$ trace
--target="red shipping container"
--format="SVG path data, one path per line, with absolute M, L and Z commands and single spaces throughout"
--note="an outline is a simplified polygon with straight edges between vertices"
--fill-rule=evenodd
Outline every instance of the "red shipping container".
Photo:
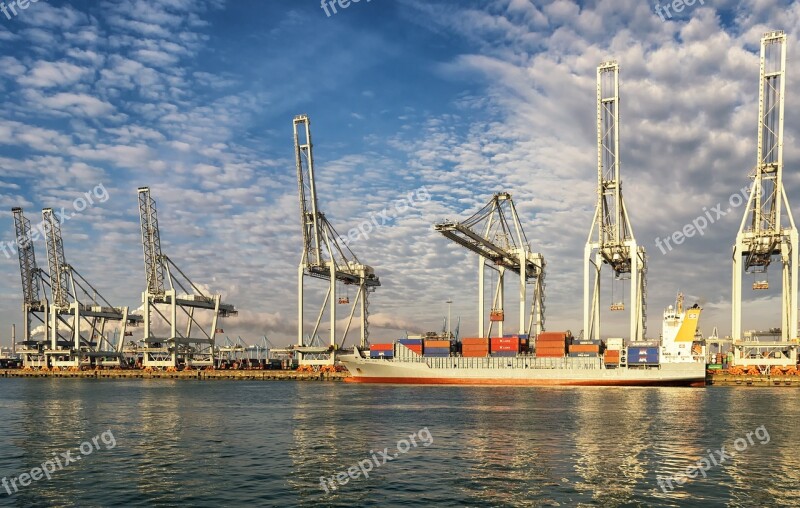
M 423 349 L 422 345 L 403 345 L 403 346 L 416 353 L 421 355 L 423 350 Z
M 371 344 L 370 347 L 370 351 L 392 351 L 394 346 L 391 342 L 387 344 Z

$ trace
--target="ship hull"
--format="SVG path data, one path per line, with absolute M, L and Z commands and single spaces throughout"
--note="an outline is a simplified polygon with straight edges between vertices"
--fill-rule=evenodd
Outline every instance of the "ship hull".
M 344 380 L 353 383 L 377 383 L 431 385 L 516 386 L 705 386 L 705 366 L 701 363 L 690 362 L 667 364 L 646 368 L 620 368 L 608 369 L 599 361 L 570 361 L 575 359 L 569 358 L 538 361 L 533 358 L 493 358 L 467 359 L 458 357 L 411 361 L 368 359 L 353 355 L 339 357 L 352 375 Z

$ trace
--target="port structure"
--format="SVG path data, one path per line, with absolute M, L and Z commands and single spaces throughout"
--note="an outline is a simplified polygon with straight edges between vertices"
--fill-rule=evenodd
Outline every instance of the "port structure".
M 630 280 L 630 341 L 643 341 L 646 331 L 646 283 L 647 261 L 645 249 L 637 244 L 623 198 L 620 170 L 620 126 L 619 67 L 616 61 L 608 61 L 600 64 L 597 69 L 597 153 L 598 173 L 597 204 L 584 255 L 584 339 L 600 340 L 600 296 L 602 267 L 608 264 L 616 280 Z M 613 301 L 611 310 L 624 310 L 624 305 Z
M 765 33 L 761 40 L 757 163 L 750 176 L 752 183 L 746 209 L 738 232 L 733 250 L 732 305 L 732 341 L 736 365 L 783 366 L 797 364 L 798 234 L 783 183 L 783 149 L 787 35 L 782 30 Z M 774 329 L 769 332 L 742 333 L 742 287 L 744 274 L 765 274 L 772 262 L 780 260 L 782 272 L 781 325 L 779 336 Z M 753 284 L 753 289 L 765 289 L 769 284 L 763 280 Z M 759 341 L 757 335 L 771 336 L 771 340 Z
M 220 294 L 206 294 L 162 251 L 156 204 L 148 187 L 139 187 L 138 199 L 146 281 L 146 288 L 142 295 L 144 322 L 143 346 L 140 350 L 144 367 L 174 369 L 180 366 L 185 368 L 198 367 L 214 368 L 215 341 L 220 318 L 235 316 L 239 313 L 232 304 L 224 303 Z M 157 315 L 165 325 L 167 336 L 159 335 L 152 321 Z M 207 331 L 199 320 L 201 316 L 210 317 L 210 325 Z
M 42 214 L 47 252 L 50 287 L 52 300 L 49 306 L 48 345 L 43 349 L 48 363 L 53 368 L 72 368 L 122 365 L 122 340 L 112 343 L 107 334 L 107 324 L 117 322 L 123 337 L 128 326 L 134 326 L 142 322 L 142 316 L 129 313 L 129 308 L 114 306 L 71 265 L 67 263 L 63 242 L 61 224 L 52 208 L 44 208 Z
M 335 358 L 335 350 L 343 348 L 358 307 L 360 326 L 360 347 L 366 347 L 369 339 L 369 294 L 382 284 L 371 266 L 361 263 L 349 247 L 339 242 L 340 237 L 319 207 L 315 176 L 313 149 L 309 116 L 304 114 L 295 116 L 293 122 L 295 157 L 298 183 L 303 241 L 302 257 L 298 269 L 298 330 L 295 351 L 299 353 L 301 364 L 316 365 L 332 363 Z M 304 280 L 307 277 L 326 281 L 328 286 L 314 325 L 309 335 L 305 336 L 304 310 L 306 299 Z M 326 309 L 329 315 L 330 347 L 315 344 Z M 337 337 L 337 305 L 350 304 L 348 317 L 341 334 Z M 354 302 L 339 294 L 338 285 L 358 287 Z
M 12 212 L 14 218 L 23 296 L 23 336 L 19 353 L 22 357 L 24 366 L 28 368 L 39 368 L 47 366 L 47 360 L 44 353 L 49 335 L 49 302 L 47 296 L 47 290 L 49 286 L 49 279 L 46 272 L 37 265 L 32 234 L 31 221 L 25 216 L 22 207 L 13 207 Z M 35 321 L 45 328 L 41 340 L 33 338 L 32 326 Z
M 480 337 L 491 337 L 494 324 L 498 324 L 498 333 L 501 337 L 504 333 L 505 303 L 505 271 L 509 270 L 519 275 L 519 320 L 518 333 L 534 336 L 545 329 L 545 260 L 542 254 L 533 252 L 522 227 L 511 194 L 501 191 L 493 195 L 492 199 L 480 210 L 462 222 L 443 221 L 434 225 L 434 229 L 449 239 L 478 255 L 478 328 Z M 494 291 L 488 328 L 485 324 L 485 271 L 488 261 L 489 267 L 498 272 L 498 280 Z M 534 286 L 529 313 L 526 306 L 528 285 Z

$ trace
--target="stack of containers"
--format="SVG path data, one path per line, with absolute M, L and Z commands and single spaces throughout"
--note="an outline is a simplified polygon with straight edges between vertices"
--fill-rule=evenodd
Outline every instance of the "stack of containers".
M 397 342 L 419 355 L 423 354 L 423 339 L 401 339 Z
M 574 339 L 569 346 L 568 351 L 570 357 L 598 357 L 600 352 L 601 342 L 600 340 L 582 340 Z
M 490 351 L 492 356 L 509 357 L 516 357 L 520 349 L 520 340 L 518 336 L 514 337 L 496 337 L 490 339 Z
M 525 334 L 508 334 L 503 336 L 503 338 L 519 338 L 519 352 L 528 352 L 529 348 L 529 335 Z
M 426 339 L 424 342 L 423 355 L 426 357 L 449 357 L 450 353 L 450 340 L 442 340 Z
M 462 357 L 485 357 L 489 355 L 489 338 L 464 338 L 461 340 L 462 346 Z
M 550 358 L 565 357 L 566 346 L 569 336 L 567 332 L 541 332 L 536 339 L 536 356 L 542 358 Z
M 659 365 L 659 348 L 656 346 L 645 346 L 628 346 L 628 354 L 627 361 L 629 365 Z
M 370 358 L 394 358 L 394 346 L 391 342 L 387 344 L 370 344 Z
M 624 346 L 624 342 L 622 338 L 608 338 L 606 341 L 606 348 L 604 356 L 604 361 L 606 365 L 619 365 L 622 351 Z

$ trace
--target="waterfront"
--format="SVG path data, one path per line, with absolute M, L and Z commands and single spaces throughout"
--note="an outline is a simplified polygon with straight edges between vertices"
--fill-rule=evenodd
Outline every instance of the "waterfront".
M 0 476 L 12 478 L 110 429 L 117 443 L 113 449 L 103 448 L 10 496 L 0 490 L 1 506 L 247 506 L 579 506 L 791 506 L 800 503 L 800 460 L 793 451 L 795 441 L 794 422 L 798 419 L 794 390 L 717 388 L 709 389 L 644 388 L 553 388 L 547 389 L 386 386 L 362 386 L 339 383 L 221 381 L 212 383 L 171 380 L 99 380 L 45 378 L 0 380 L 0 415 L 5 429 L 1 438 Z M 417 446 L 359 478 L 326 495 L 319 481 L 353 466 L 425 427 L 430 431 L 431 446 Z M 747 449 L 670 492 L 659 488 L 657 476 L 675 478 L 702 457 L 723 446 L 733 452 L 733 443 L 763 425 L 770 435 L 765 445 L 757 439 Z

